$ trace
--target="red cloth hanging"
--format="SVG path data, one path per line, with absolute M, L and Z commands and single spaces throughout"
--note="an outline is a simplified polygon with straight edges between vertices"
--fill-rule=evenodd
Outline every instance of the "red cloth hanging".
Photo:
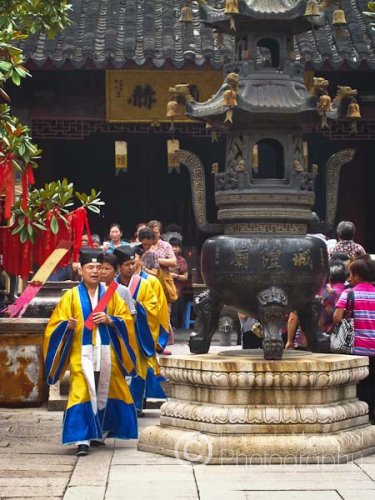
M 27 211 L 28 203 L 27 205 L 28 195 L 28 189 L 29 185 L 31 185 L 35 184 L 34 173 L 33 175 L 33 170 L 30 165 L 27 165 L 25 171 L 23 172 L 21 182 L 22 180 L 22 208 Z
M 85 207 L 80 207 L 72 212 L 72 218 L 73 240 L 73 262 L 77 262 L 82 242 L 82 237 L 85 229 L 88 236 L 90 246 L 94 246 L 93 245 L 91 234 L 88 221 L 87 212 Z

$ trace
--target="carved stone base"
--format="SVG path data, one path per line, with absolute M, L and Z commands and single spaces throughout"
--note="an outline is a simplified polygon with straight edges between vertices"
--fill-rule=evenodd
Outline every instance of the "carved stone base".
M 144 428 L 138 442 L 138 450 L 157 453 L 199 463 L 221 464 L 282 463 L 322 463 L 343 462 L 375 452 L 375 426 L 369 425 L 367 404 L 356 399 L 356 384 L 368 375 L 368 361 L 367 357 L 304 353 L 296 351 L 288 351 L 282 361 L 269 361 L 262 359 L 262 350 L 234 351 L 196 356 L 175 356 L 159 359 L 163 373 L 170 381 L 170 398 L 161 408 L 160 425 Z

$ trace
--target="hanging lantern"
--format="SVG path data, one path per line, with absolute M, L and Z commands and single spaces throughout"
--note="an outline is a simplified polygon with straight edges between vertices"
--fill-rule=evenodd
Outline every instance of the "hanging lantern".
M 259 167 L 259 151 L 258 144 L 256 144 L 253 146 L 252 155 L 252 162 L 251 166 L 253 171 L 257 173 L 258 173 Z
M 176 157 L 176 151 L 180 150 L 179 140 L 175 139 L 168 139 L 167 142 L 167 157 L 168 173 L 170 173 L 175 169 L 179 174 L 180 172 L 180 164 Z
M 332 104 L 330 96 L 329 96 L 327 91 L 323 91 L 323 94 L 320 96 L 317 109 L 320 113 L 322 117 L 321 122 L 321 128 L 329 128 L 328 124 L 327 115 L 328 112 L 332 111 Z
M 123 141 L 115 141 L 115 164 L 116 174 L 117 176 L 120 171 L 125 172 L 127 172 L 128 164 L 127 146 L 127 142 Z
M 347 118 L 349 119 L 351 126 L 351 131 L 356 134 L 357 132 L 357 122 L 361 117 L 360 108 L 358 104 L 356 99 L 352 99 L 351 103 L 349 104 L 347 114 Z
M 239 14 L 239 9 L 238 0 L 226 0 L 224 11 L 224 14 Z
M 337 28 L 343 26 L 347 24 L 347 23 L 344 10 L 340 9 L 336 9 L 333 13 L 332 25 Z
M 193 13 L 191 8 L 187 2 L 186 2 L 184 6 L 181 9 L 181 11 L 179 21 L 185 23 L 192 23 L 193 21 Z

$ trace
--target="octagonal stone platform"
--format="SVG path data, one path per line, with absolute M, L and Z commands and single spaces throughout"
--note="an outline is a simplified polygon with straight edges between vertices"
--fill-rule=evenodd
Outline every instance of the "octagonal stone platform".
M 261 350 L 241 350 L 193 356 L 184 355 L 159 358 L 162 372 L 169 381 L 169 399 L 161 408 L 160 425 L 144 428 L 139 438 L 138 449 L 199 463 L 214 464 L 314 463 L 344 462 L 375 452 L 375 427 L 369 424 L 368 405 L 356 398 L 356 384 L 368 375 L 368 357 L 287 351 L 281 361 L 265 361 Z

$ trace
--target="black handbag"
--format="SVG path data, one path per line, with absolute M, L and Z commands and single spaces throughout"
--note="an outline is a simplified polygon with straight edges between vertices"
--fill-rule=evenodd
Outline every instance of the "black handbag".
M 341 321 L 336 324 L 331 334 L 330 345 L 330 349 L 332 353 L 352 354 L 355 336 L 354 325 L 354 294 L 353 290 L 349 290 L 347 297 L 347 301 L 344 315 Z

